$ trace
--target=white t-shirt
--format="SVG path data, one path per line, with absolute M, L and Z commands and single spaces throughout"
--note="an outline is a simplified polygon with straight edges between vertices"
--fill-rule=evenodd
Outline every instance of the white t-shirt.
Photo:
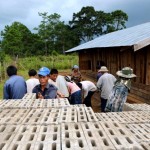
M 57 85 L 58 84 L 51 79 L 49 79 L 48 82 L 50 84 L 52 84 L 58 88 Z
M 93 82 L 89 81 L 83 81 L 79 83 L 83 84 L 82 85 L 82 88 L 84 96 L 84 98 L 86 98 L 88 94 L 89 91 L 92 91 L 93 92 L 97 90 L 97 88 Z
M 40 84 L 38 79 L 34 78 L 30 78 L 32 79 L 28 79 L 26 82 L 27 88 L 27 93 L 32 93 L 33 88 L 37 85 Z
M 108 99 L 109 95 L 110 94 L 116 80 L 116 79 L 113 75 L 108 73 L 104 73 L 99 79 L 97 83 L 97 87 L 101 90 L 101 97 L 105 99 Z
M 49 81 L 49 83 L 54 85 L 58 88 L 58 92 L 60 92 L 66 96 L 64 97 L 69 97 L 69 94 L 66 81 L 64 78 L 64 76 L 60 75 L 58 75 L 56 79 L 56 82 L 52 81 L 54 80 L 49 79 L 48 83 Z

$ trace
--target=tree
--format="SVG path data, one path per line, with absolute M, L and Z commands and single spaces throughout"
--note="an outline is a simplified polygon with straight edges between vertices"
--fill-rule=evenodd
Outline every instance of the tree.
M 115 29 L 116 30 L 120 30 L 127 27 L 125 25 L 126 21 L 128 21 L 128 17 L 126 13 L 125 13 L 121 10 L 118 10 L 114 11 L 111 13 L 113 21 L 113 25 Z
M 11 26 L 5 26 L 5 27 L 4 31 L 1 32 L 2 38 L 2 45 L 1 47 L 3 51 L 7 54 L 14 56 L 18 55 L 23 56 L 28 51 L 30 51 L 30 46 L 31 38 L 30 38 L 32 34 L 31 33 L 29 29 L 25 26 L 22 24 L 18 22 L 13 22 Z
M 80 12 L 76 13 L 73 13 L 73 17 L 72 21 L 69 22 L 70 25 L 74 31 L 75 32 L 76 32 L 81 40 L 85 42 L 93 39 L 93 35 L 94 35 L 96 31 L 95 30 L 95 26 L 97 25 L 95 20 L 96 18 L 96 13 L 94 7 L 90 6 L 86 6 L 88 7 L 83 7 Z
M 119 30 L 125 28 L 125 23 L 128 19 L 128 18 L 127 14 L 122 11 L 118 10 L 111 13 L 106 13 L 102 11 L 95 11 L 95 9 L 91 6 L 86 6 L 88 7 L 84 7 L 77 13 L 73 13 L 73 19 L 69 23 L 74 32 L 78 34 L 78 38 L 79 37 L 81 42 L 86 42 L 90 40 L 91 40 L 97 36 L 108 33 L 114 31 Z
M 66 25 L 63 21 L 60 21 L 60 15 L 56 13 L 50 15 L 49 16 L 47 12 L 43 12 L 45 13 L 39 13 L 39 14 L 42 18 L 41 24 L 38 26 L 39 27 L 34 29 L 38 31 L 39 38 L 40 37 L 44 44 L 44 54 L 46 55 L 50 54 L 54 50 L 60 53 L 64 53 L 64 51 L 70 48 L 79 44 L 79 39 L 77 39 L 75 35 L 71 30 L 70 26 Z
M 55 43 L 57 38 L 56 33 L 56 29 L 55 29 L 58 24 L 61 23 L 60 19 L 60 15 L 55 13 L 50 15 L 49 16 L 47 12 L 43 12 L 45 13 L 39 13 L 39 16 L 43 17 L 42 18 L 41 24 L 37 27 L 39 28 L 35 28 L 33 29 L 37 30 L 39 35 L 41 39 L 44 43 L 45 47 L 44 45 L 45 56 L 46 55 L 51 51 L 49 50 L 54 50 L 55 46 Z

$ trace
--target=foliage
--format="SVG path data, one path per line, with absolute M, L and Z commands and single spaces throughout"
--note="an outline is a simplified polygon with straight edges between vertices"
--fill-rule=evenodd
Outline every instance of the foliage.
M 103 34 L 111 32 L 125 28 L 125 23 L 128 19 L 128 18 L 127 14 L 120 10 L 115 11 L 111 13 L 106 13 L 102 11 L 95 11 L 94 7 L 90 6 L 86 6 L 88 7 L 84 7 L 77 13 L 75 13 L 74 12 L 72 21 L 69 22 L 72 28 L 78 35 L 81 41 L 85 42 L 93 39 L 94 37 L 99 36 Z
M 17 66 L 19 70 L 26 70 L 33 69 L 33 68 L 37 70 L 43 66 L 45 66 L 49 68 L 53 68 L 62 69 L 60 70 L 64 69 L 68 69 L 73 68 L 71 67 L 75 64 L 78 64 L 78 59 L 77 55 L 60 55 L 53 51 L 53 55 L 49 56 L 43 56 L 35 57 L 35 56 L 23 58 L 19 58 L 17 62 Z
M 6 25 L 4 31 L 1 32 L 2 40 L 0 43 L 0 50 L 14 58 L 17 57 L 40 56 L 57 55 L 56 53 L 60 54 L 64 54 L 66 50 L 67 50 L 80 44 L 81 43 L 91 40 L 98 36 L 111 32 L 125 28 L 125 24 L 128 19 L 127 14 L 120 10 L 117 10 L 110 13 L 106 13 L 102 11 L 96 11 L 93 6 L 83 7 L 79 12 L 73 14 L 73 18 L 68 24 L 61 20 L 61 16 L 56 13 L 50 15 L 46 12 L 42 13 L 39 13 L 39 15 L 42 19 L 38 27 L 34 28 L 37 32 L 36 34 L 31 32 L 26 26 L 19 22 L 13 22 L 11 26 Z
M 1 34 L 3 38 L 2 42 L 2 46 L 1 46 L 3 51 L 5 51 L 5 53 L 13 56 L 20 55 L 24 55 L 22 54 L 26 51 L 29 51 L 30 49 L 31 41 L 30 41 L 31 39 L 30 38 L 31 32 L 27 27 L 22 24 L 18 22 L 14 22 L 11 26 L 5 26 L 4 32 L 3 30 L 1 33 Z
M 53 50 L 57 51 L 59 53 L 64 53 L 64 51 L 72 47 L 76 44 L 79 44 L 79 40 L 71 40 L 73 39 L 72 36 L 74 36 L 70 34 L 71 32 L 71 31 L 68 25 L 64 25 L 66 24 L 62 21 L 60 21 L 60 15 L 56 13 L 50 15 L 49 16 L 47 12 L 43 13 L 38 13 L 40 14 L 38 15 L 42 17 L 42 20 L 38 28 L 36 28 L 34 29 L 38 31 L 38 34 L 41 38 L 42 42 L 43 40 L 44 45 L 42 50 L 45 52 L 45 55 L 51 54 Z M 74 44 L 74 41 L 78 41 L 75 44 Z

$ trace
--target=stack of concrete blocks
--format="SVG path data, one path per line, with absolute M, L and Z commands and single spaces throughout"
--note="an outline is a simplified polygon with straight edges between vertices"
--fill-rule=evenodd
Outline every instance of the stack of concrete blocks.
M 0 124 L 4 124 L 8 125 L 6 124 L 16 125 L 21 124 L 24 119 L 29 112 L 31 110 L 25 109 L 3 109 L 2 111 L 1 109 L 0 117 L 1 121 L 0 119 Z
M 2 125 L 1 123 L 0 128 L 0 149 L 2 150 L 6 150 L 10 149 L 8 148 L 10 144 L 14 138 L 16 134 L 17 133 L 20 126 L 16 125 L 3 125 L 5 124 Z
M 115 147 L 114 146 L 108 137 L 106 133 L 102 127 L 99 123 L 100 122 L 87 122 L 85 123 L 81 123 L 82 128 L 87 142 L 87 144 L 90 150 L 100 150 L 98 149 L 107 150 L 115 150 Z
M 0 142 L 0 149 L 4 150 L 8 149 L 13 150 L 45 150 L 49 149 L 54 150 L 79 150 L 77 149 L 86 150 L 121 150 L 123 149 L 128 150 L 130 149 L 141 150 L 148 146 L 149 135 L 150 125 L 149 127 L 150 119 L 150 111 L 139 111 L 111 113 L 94 113 L 91 107 L 87 107 L 84 105 L 76 105 L 70 106 L 70 105 L 67 99 L 54 99 L 50 100 L 38 99 L 24 99 L 20 100 L 11 100 L 0 103 L 0 135 L 1 133 Z M 134 133 L 138 133 L 135 135 L 130 131 L 134 129 Z M 137 140 L 138 135 L 143 140 Z M 145 140 L 144 138 L 144 134 L 146 134 Z M 140 131 L 139 128 L 143 128 Z M 130 125 L 129 127 L 125 125 Z M 140 144 L 136 143 L 139 142 Z
M 70 106 L 70 104 L 67 98 L 59 98 L 57 99 L 47 99 L 43 101 L 43 106 L 44 108 L 48 108 L 55 107 L 53 108 L 60 107 Z
M 100 123 L 107 134 L 111 141 L 117 150 L 118 149 L 131 149 L 140 150 L 144 149 L 137 143 L 139 142 L 136 142 L 134 138 L 130 132 L 129 132 L 120 124 L 116 122 L 100 122 Z
M 0 108 L 5 109 L 3 108 L 8 109 L 12 109 L 14 108 L 17 109 L 15 108 L 20 109 L 26 109 L 31 108 L 29 109 L 45 108 L 58 108 L 70 106 L 70 105 L 69 101 L 65 98 L 61 98 L 57 99 L 50 99 L 52 100 L 48 99 L 20 99 L 14 100 L 16 99 L 12 100 L 2 100 L 0 103 Z
M 128 134 L 123 133 L 124 132 L 128 131 L 130 136 L 132 136 L 132 143 L 133 141 L 133 137 L 137 143 L 140 143 L 141 147 L 145 150 L 149 150 L 150 148 L 150 111 L 129 111 L 127 112 L 118 112 L 100 113 L 96 113 L 97 119 L 99 120 L 103 127 L 104 127 L 104 122 L 106 121 L 109 123 L 105 123 L 106 126 L 108 126 L 108 129 L 113 127 L 112 123 L 110 122 L 117 123 L 116 125 L 119 126 L 118 122 L 119 123 L 120 123 L 125 127 L 121 127 L 119 130 L 124 134 L 126 135 Z M 116 133 L 118 132 L 109 130 L 111 134 Z M 118 142 L 124 141 L 125 140 L 120 139 L 122 140 Z M 131 145 L 132 148 L 134 148 L 134 146 Z M 128 140 L 130 141 L 127 137 L 126 140 Z M 107 132 L 106 130 L 107 134 L 109 134 L 108 131 Z M 123 129 L 123 131 L 120 130 L 120 129 Z M 138 149 L 137 147 L 134 149 Z M 116 141 L 112 142 L 115 143 Z M 112 139 L 111 137 L 110 139 Z M 136 143 L 135 145 L 137 145 Z
M 149 105 L 145 103 L 139 104 L 135 104 L 125 103 L 123 109 L 123 111 L 150 111 L 150 105 Z
M 128 112 L 117 112 L 101 113 L 95 113 L 97 117 L 98 121 L 116 121 L 124 124 L 125 123 L 149 123 L 150 121 L 150 112 L 148 111 L 130 111 Z
M 149 150 L 150 148 L 150 124 L 148 123 L 139 123 L 137 124 L 126 124 L 124 125 L 126 128 L 127 129 L 130 131 L 138 143 L 140 143 L 140 144 L 143 148 L 145 150 Z

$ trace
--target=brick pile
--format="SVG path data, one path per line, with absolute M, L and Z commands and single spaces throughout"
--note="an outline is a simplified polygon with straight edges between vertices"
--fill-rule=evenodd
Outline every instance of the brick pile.
M 18 100 L 4 100 L 0 102 L 0 149 L 3 150 L 66 150 L 124 150 L 148 150 L 150 147 L 150 111 L 132 111 L 116 113 L 115 112 L 107 113 L 94 113 L 91 107 L 87 107 L 83 104 L 79 105 L 70 105 L 67 99 L 57 99 L 43 100 L 35 99 L 34 95 L 30 94 L 25 96 L 24 99 Z

